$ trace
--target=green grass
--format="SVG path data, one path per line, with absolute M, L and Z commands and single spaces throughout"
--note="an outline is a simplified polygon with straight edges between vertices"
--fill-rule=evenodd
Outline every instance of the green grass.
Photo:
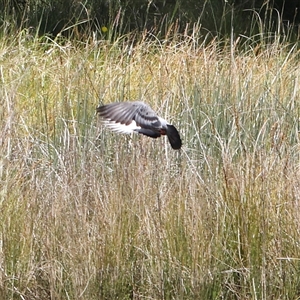
M 0 125 L 1 131 L 0 144 L 0 299 L 298 299 L 300 286 L 299 207 L 300 195 L 299 182 L 299 86 L 300 70 L 298 50 L 292 45 L 277 43 L 262 46 L 260 50 L 249 48 L 239 52 L 235 46 L 214 41 L 204 47 L 194 36 L 162 43 L 145 39 L 133 46 L 123 38 L 111 45 L 104 41 L 82 45 L 69 41 L 61 43 L 45 39 L 36 40 L 22 32 L 15 40 L 2 39 L 0 46 Z M 167 118 L 180 130 L 184 145 L 182 151 L 173 151 L 165 139 L 152 140 L 142 136 L 121 136 L 104 130 L 95 114 L 95 108 L 100 103 L 136 99 L 146 101 L 161 115 Z

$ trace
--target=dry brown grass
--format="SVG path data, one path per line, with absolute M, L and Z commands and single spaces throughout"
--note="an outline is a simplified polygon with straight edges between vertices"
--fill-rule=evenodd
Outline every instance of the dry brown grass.
M 82 46 L 67 43 L 60 45 L 49 41 L 44 45 L 21 35 L 16 43 L 1 42 L 0 51 L 1 106 L 0 169 L 1 186 L 0 195 L 0 296 L 4 299 L 262 299 L 295 299 L 299 292 L 299 203 L 300 199 L 299 162 L 299 72 L 298 52 L 293 47 L 276 44 L 266 46 L 259 54 L 250 48 L 241 54 L 234 45 L 222 47 L 216 42 L 204 47 L 188 37 L 181 42 L 160 43 L 144 40 L 131 48 L 121 40 L 110 46 L 104 42 Z M 180 129 L 184 143 L 182 151 L 173 151 L 165 139 L 153 140 L 140 136 L 119 136 L 103 129 L 94 114 L 97 103 L 138 98 L 144 100 L 169 119 Z

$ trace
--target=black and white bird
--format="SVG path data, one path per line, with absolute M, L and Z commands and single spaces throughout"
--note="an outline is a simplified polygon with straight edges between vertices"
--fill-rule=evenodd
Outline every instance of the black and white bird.
M 148 136 L 152 138 L 157 138 L 163 135 L 167 135 L 172 148 L 177 150 L 181 148 L 182 142 L 179 133 L 175 127 L 167 122 L 166 120 L 160 117 L 146 104 L 140 101 L 134 102 L 117 102 L 97 107 L 97 112 L 103 120 L 106 126 L 107 126 L 112 130 L 121 133 L 125 133 L 129 134 L 134 132 Z

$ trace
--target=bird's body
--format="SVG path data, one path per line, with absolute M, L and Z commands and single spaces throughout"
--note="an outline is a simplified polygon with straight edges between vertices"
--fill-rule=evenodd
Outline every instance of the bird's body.
M 182 145 L 182 142 L 179 134 L 176 128 L 164 119 L 160 117 L 146 104 L 140 101 L 134 102 L 117 102 L 97 107 L 97 112 L 111 130 L 121 133 L 131 133 L 136 132 L 156 139 L 162 135 L 167 135 L 170 143 L 173 149 L 180 149 Z

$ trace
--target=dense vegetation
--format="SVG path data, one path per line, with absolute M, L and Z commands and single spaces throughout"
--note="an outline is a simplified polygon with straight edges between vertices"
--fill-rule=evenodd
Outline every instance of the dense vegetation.
M 300 20 L 299 6 L 300 8 L 300 0 L 270 0 L 266 1 L 260 0 L 184 0 L 166 1 L 154 0 L 150 1 L 142 0 L 126 0 L 122 1 L 116 0 L 109 1 L 103 0 L 88 0 L 84 2 L 73 0 L 62 1 L 58 0 L 0 0 L 0 23 L 7 29 L 13 30 L 21 28 L 30 28 L 38 35 L 49 34 L 53 36 L 60 34 L 84 39 L 92 31 L 96 32 L 101 31 L 101 27 L 105 26 L 110 29 L 112 35 L 117 36 L 132 32 L 149 31 L 156 36 L 163 37 L 168 34 L 172 26 L 182 33 L 186 31 L 187 23 L 192 24 L 197 23 L 201 28 L 201 33 L 219 37 L 228 36 L 233 32 L 238 35 L 252 36 L 262 31 L 266 32 L 280 29 L 285 31 L 299 24 Z
M 254 13 L 247 24 L 249 31 L 244 33 L 228 29 L 242 18 L 231 13 L 227 29 L 227 14 L 223 14 L 209 31 L 199 20 L 184 25 L 184 15 L 180 6 L 173 15 L 169 11 L 158 25 L 142 26 L 140 31 L 131 23 L 132 15 L 123 19 L 131 22 L 116 23 L 116 15 L 108 14 L 110 21 L 94 18 L 91 27 L 79 17 L 90 11 L 87 2 L 69 25 L 63 24 L 58 34 L 48 31 L 51 21 L 47 9 L 37 17 L 39 30 L 29 27 L 30 19 L 17 12 L 18 6 L 36 4 L 29 12 L 38 16 L 39 2 L 7 2 L 2 14 L 0 50 L 0 299 L 207 299 L 298 299 L 300 284 L 300 146 L 299 142 L 300 120 L 300 66 L 296 24 L 285 24 L 281 13 L 277 23 L 273 23 Z M 143 136 L 125 136 L 112 133 L 103 128 L 94 111 L 98 104 L 137 99 L 147 102 L 161 115 L 178 127 L 184 144 L 181 151 L 172 150 L 166 139 L 153 140 Z M 167 2 L 158 10 L 162 11 L 171 3 Z M 203 18 L 210 12 L 203 8 Z M 205 1 L 209 6 L 217 2 Z

